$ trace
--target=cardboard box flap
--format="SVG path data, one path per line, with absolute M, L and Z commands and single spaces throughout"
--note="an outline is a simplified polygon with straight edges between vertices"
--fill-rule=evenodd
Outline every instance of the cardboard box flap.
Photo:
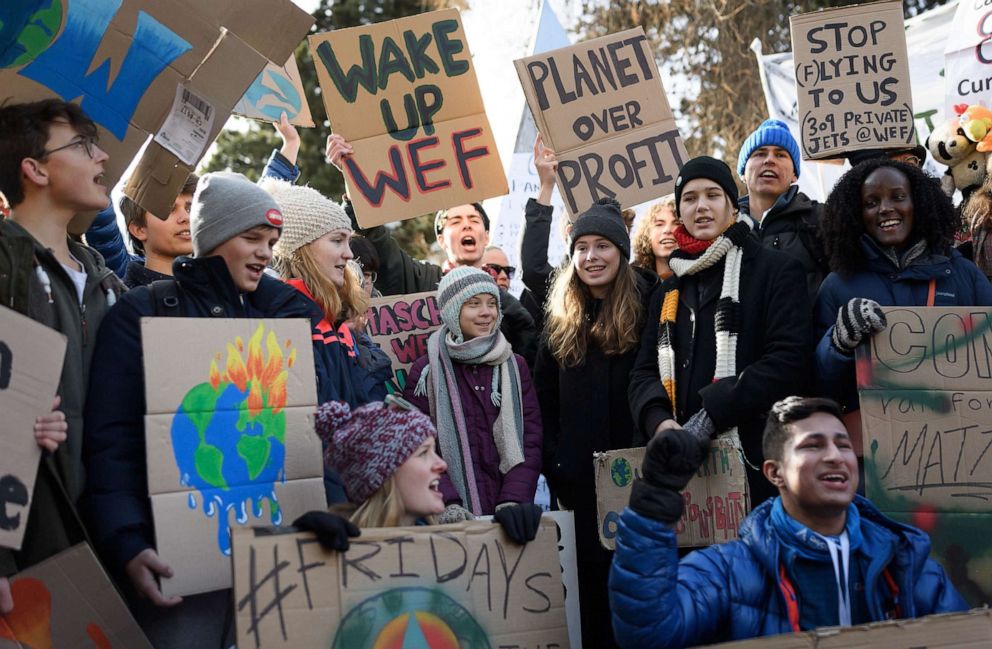
M 291 55 L 284 65 L 280 66 L 269 62 L 236 105 L 232 112 L 249 118 L 277 122 L 282 112 L 286 113 L 290 122 L 296 126 L 313 127 L 314 123 L 308 102 L 307 94 L 302 82 L 295 55 Z
M 203 8 L 211 13 L 220 25 L 233 32 L 268 60 L 280 63 L 290 57 L 296 48 L 305 37 L 315 22 L 314 17 L 289 0 L 212 0 Z M 276 24 L 279 29 L 271 29 Z

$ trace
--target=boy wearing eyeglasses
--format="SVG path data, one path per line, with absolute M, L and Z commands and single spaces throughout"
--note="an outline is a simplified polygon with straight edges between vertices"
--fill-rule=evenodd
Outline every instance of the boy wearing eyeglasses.
M 490 275 L 496 282 L 500 289 L 509 292 L 511 283 L 517 271 L 516 267 L 510 266 L 508 257 L 502 249 L 496 246 L 489 246 L 485 249 L 482 259 L 482 269 Z M 543 331 L 544 319 L 543 309 L 541 304 L 530 290 L 525 287 L 518 298 L 521 304 L 533 318 L 537 332 Z
M 0 191 L 9 203 L 10 215 L 0 221 L 0 303 L 64 334 L 68 339 L 58 395 L 62 399 L 57 411 L 38 418 L 42 428 L 61 429 L 52 433 L 39 469 L 22 551 L 0 550 L 0 614 L 12 608 L 7 577 L 85 539 L 74 508 L 83 487 L 82 452 L 82 417 L 95 335 L 105 314 L 124 289 L 97 252 L 69 237 L 68 225 L 77 213 L 101 210 L 108 205 L 107 187 L 103 184 L 104 166 L 109 156 L 97 144 L 97 125 L 76 105 L 51 98 L 40 102 L 11 104 L 0 107 Z

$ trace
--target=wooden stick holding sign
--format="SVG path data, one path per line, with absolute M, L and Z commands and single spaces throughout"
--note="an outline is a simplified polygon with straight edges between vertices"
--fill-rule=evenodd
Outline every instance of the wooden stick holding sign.
M 897 149 L 911 147 L 916 144 L 908 59 L 901 0 L 840 8 L 799 15 L 790 18 L 798 98 L 798 110 L 803 158 L 809 160 L 845 156 L 852 151 L 871 149 Z
M 616 197 L 625 208 L 671 193 L 680 168 L 689 158 L 676 126 L 654 57 L 641 27 L 514 61 L 529 106 L 546 145 L 555 150 L 558 163 L 558 186 L 571 219 L 602 197 Z
M 352 144 L 355 152 L 344 160 L 346 185 L 360 224 L 364 227 L 410 218 L 440 209 L 505 194 L 508 186 L 483 103 L 459 13 L 453 8 L 366 26 L 313 35 L 309 39 L 325 106 L 334 130 Z
M 237 530 L 234 534 L 234 595 L 238 648 L 247 649 L 290 647 L 297 649 L 370 649 L 381 647 L 479 648 L 484 647 L 569 647 L 561 573 L 554 521 L 544 518 L 535 540 L 522 546 L 507 539 L 498 524 L 476 521 L 455 525 L 365 529 L 344 554 L 324 551 L 312 534 L 291 534 L 268 530 Z
M 682 493 L 685 505 L 682 517 L 676 526 L 678 545 L 682 547 L 704 546 L 737 538 L 738 527 L 750 509 L 744 467 L 737 444 L 725 437 L 719 437 L 711 444 L 709 457 L 699 469 Z M 600 541 L 606 549 L 614 549 L 619 516 L 628 503 L 634 479 L 639 477 L 645 449 L 641 447 L 598 453 L 594 456 Z
M 27 523 L 41 452 L 33 433 L 36 417 L 49 412 L 59 384 L 67 342 L 65 336 L 27 317 L 0 305 L 0 413 L 4 414 L 0 422 L 0 546 L 20 550 Z

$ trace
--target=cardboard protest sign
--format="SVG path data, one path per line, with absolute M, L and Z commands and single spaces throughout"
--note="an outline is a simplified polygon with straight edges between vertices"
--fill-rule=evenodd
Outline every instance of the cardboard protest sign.
M 992 646 L 992 612 L 988 609 L 976 609 L 969 612 L 926 616 L 914 619 L 902 619 L 844 628 L 829 627 L 802 633 L 768 636 L 748 640 L 708 645 L 711 649 L 930 649 L 982 649 Z
M 498 525 L 477 521 L 455 525 L 365 529 L 344 554 L 324 551 L 312 534 L 274 534 L 266 530 L 236 530 L 234 537 L 234 597 L 238 646 L 243 649 L 290 647 L 297 649 L 370 649 L 377 647 L 481 648 L 486 647 L 569 647 L 554 522 L 544 518 L 535 540 L 522 546 L 507 539 Z
M 139 627 L 88 545 L 82 543 L 12 577 L 10 586 L 14 605 L 13 612 L 0 617 L 0 649 L 38 649 L 45 647 L 63 649 L 151 649 L 151 645 Z
M 682 517 L 676 526 L 678 545 L 684 547 L 711 545 L 736 538 L 739 525 L 750 509 L 745 471 L 739 448 L 739 442 L 722 435 L 712 443 L 709 458 L 699 469 L 682 493 L 685 504 Z M 641 447 L 597 453 L 594 458 L 600 542 L 607 549 L 613 550 L 620 515 L 628 503 L 634 479 L 639 477 L 645 449 Z
M 0 305 L 0 410 L 3 414 L 0 424 L 0 546 L 20 550 L 25 530 L 41 453 L 34 436 L 35 417 L 49 412 L 59 384 L 66 346 L 65 336 L 29 318 Z
M 974 104 L 981 103 L 987 107 L 992 106 L 992 6 L 982 1 L 963 1 L 958 3 L 944 51 L 944 115 L 955 116 L 954 105 L 959 104 Z
M 284 111 L 291 124 L 304 127 L 314 127 L 313 121 L 295 56 L 291 55 L 283 67 L 269 62 L 233 109 L 233 113 L 254 119 L 278 122 Z
M 886 514 L 930 532 L 933 557 L 945 565 L 962 594 L 974 605 L 988 602 L 992 587 L 992 572 L 984 568 L 992 558 L 992 540 L 988 533 L 992 520 L 992 356 L 992 309 L 981 307 L 935 308 L 891 308 L 885 308 L 888 327 L 872 339 L 869 357 L 862 349 L 858 361 L 858 380 L 865 448 L 866 495 Z
M 230 530 L 252 524 L 280 524 L 290 522 L 307 511 L 326 508 L 321 445 L 313 429 L 317 401 L 310 325 L 303 319 L 222 319 L 142 318 L 142 333 L 147 413 L 145 427 L 148 479 L 159 556 L 174 568 L 175 577 L 161 580 L 164 594 L 192 594 L 230 587 Z
M 359 223 L 365 228 L 507 193 L 507 183 L 486 114 L 459 13 L 450 9 L 308 37 L 327 114 L 335 130 L 354 147 L 354 154 L 345 159 L 345 180 Z
M 901 1 L 874 3 L 791 16 L 792 43 L 798 98 L 798 110 L 803 158 L 809 160 L 846 156 L 849 152 L 867 149 L 907 148 L 916 145 L 908 60 Z
M 514 62 L 529 106 L 545 144 L 555 151 L 558 163 L 558 186 L 571 219 L 602 197 L 616 197 L 626 207 L 671 193 L 680 168 L 688 158 L 665 93 L 655 59 L 642 28 L 633 29 L 518 60 Z
M 112 188 L 150 135 L 156 137 L 124 192 L 153 214 L 167 214 L 187 175 L 222 128 L 228 113 L 270 58 L 285 60 L 309 29 L 314 19 L 287 0 L 213 0 L 208 3 L 178 0 L 31 0 L 5 4 L 0 52 L 0 101 L 22 102 L 57 97 L 76 102 L 98 124 L 101 148 L 109 154 L 102 183 Z M 75 234 L 84 232 L 93 215 L 79 215 L 70 228 Z
M 427 341 L 431 333 L 440 327 L 442 323 L 436 299 L 436 292 L 425 292 L 416 294 L 372 298 L 367 317 L 368 323 L 367 330 L 372 338 L 390 358 L 395 378 L 386 384 L 389 393 L 401 393 L 405 386 L 409 369 L 415 360 L 427 353 Z

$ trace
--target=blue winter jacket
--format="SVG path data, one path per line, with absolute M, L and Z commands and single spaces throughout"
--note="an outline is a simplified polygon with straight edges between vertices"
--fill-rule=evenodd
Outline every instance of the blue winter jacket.
M 140 318 L 168 312 L 157 308 L 150 286 L 144 286 L 126 292 L 105 317 L 97 334 L 84 419 L 83 462 L 87 472 L 87 484 L 79 506 L 95 546 L 108 566 L 119 575 L 128 561 L 141 551 L 155 544 L 147 483 L 144 419 L 146 407 Z M 174 276 L 179 282 L 179 317 L 271 318 L 308 318 L 314 330 L 323 317 L 322 309 L 294 288 L 265 274 L 254 293 L 239 294 L 222 258 L 213 256 L 198 259 L 180 258 L 173 264 Z M 353 407 L 367 401 L 361 386 L 353 385 L 344 347 L 324 344 L 322 338 L 312 343 L 320 404 L 329 400 L 347 401 Z M 341 486 L 324 484 L 330 495 L 332 489 L 339 502 L 345 500 Z
M 792 632 L 779 575 L 780 540 L 771 526 L 772 501 L 765 501 L 740 524 L 739 539 L 694 551 L 679 561 L 675 533 L 670 526 L 638 514 L 628 507 L 621 515 L 609 585 L 614 634 L 621 647 L 643 649 L 676 648 Z M 913 618 L 936 613 L 967 610 L 967 606 L 938 564 L 928 557 L 931 542 L 924 532 L 885 517 L 867 500 L 856 495 L 863 538 L 861 551 L 868 562 L 865 574 L 866 599 L 873 622 L 884 619 L 889 591 L 882 573 L 886 568 L 899 589 L 898 603 L 902 617 Z
M 875 246 L 873 241 L 865 235 L 860 243 L 867 259 L 867 268 L 847 278 L 832 272 L 824 281 L 818 293 L 814 311 L 814 324 L 818 341 L 815 368 L 817 394 L 835 399 L 849 410 L 858 409 L 858 402 L 853 355 L 843 354 L 832 345 L 831 338 L 839 309 L 855 297 L 873 299 L 882 306 L 926 306 L 929 284 L 932 278 L 936 280 L 934 306 L 992 306 L 992 284 L 973 263 L 967 260 L 955 249 L 951 249 L 948 255 L 926 254 L 910 263 L 908 267 L 901 270 Z
M 117 223 L 117 218 L 113 202 L 104 210 L 100 211 L 85 234 L 86 242 L 103 256 L 106 264 L 119 278 L 124 279 L 129 262 L 133 261 L 143 264 L 145 259 L 141 256 L 130 254 L 127 249 L 123 235 Z M 295 182 L 301 171 L 278 151 L 273 151 L 262 173 L 263 178 L 270 177 L 289 182 Z

